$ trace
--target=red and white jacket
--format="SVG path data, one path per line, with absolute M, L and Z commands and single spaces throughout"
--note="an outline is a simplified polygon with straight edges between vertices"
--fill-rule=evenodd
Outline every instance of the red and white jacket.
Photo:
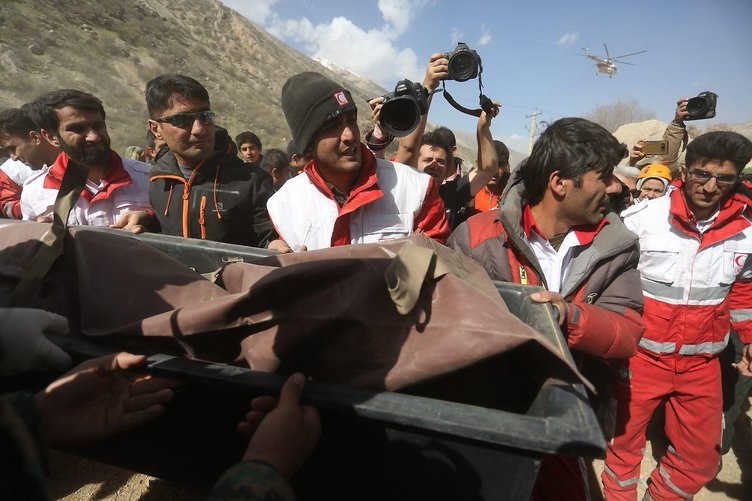
M 341 245 L 376 242 L 401 238 L 420 231 L 444 244 L 450 232 L 443 202 L 438 193 L 438 187 L 431 176 L 418 172 L 406 165 L 377 158 L 361 143 L 362 166 L 360 174 L 345 204 L 340 208 L 313 159 L 305 166 L 304 173 L 289 180 L 268 201 L 267 208 L 275 228 L 281 237 L 291 248 L 296 249 L 303 245 L 312 250 Z
M 752 252 L 752 200 L 738 191 L 723 202 L 712 225 L 701 234 L 697 229 L 694 216 L 688 208 L 681 187 L 681 181 L 675 181 L 667 195 L 632 207 L 623 213 L 625 225 L 639 237 L 640 247 L 639 268 L 644 298 L 643 320 L 646 326 L 646 331 L 639 343 L 638 351 L 653 357 L 684 355 L 711 359 L 723 350 L 728 341 L 730 328 L 734 329 L 745 344 L 752 341 Z
M 115 223 L 123 213 L 131 211 L 153 211 L 149 201 L 149 165 L 139 161 L 121 157 L 113 151 L 111 155 L 112 170 L 109 175 L 96 184 L 88 180 L 69 216 L 68 225 L 83 225 L 106 226 Z M 56 197 L 68 162 L 67 154 L 61 153 L 49 169 L 35 174 L 26 181 L 21 196 L 21 207 L 24 219 L 36 221 L 38 217 L 45 217 L 52 214 Z
M 23 183 L 34 173 L 32 169 L 24 163 L 18 160 L 9 159 L 0 166 L 0 217 L 12 219 L 22 219 L 22 214 L 20 202 Z

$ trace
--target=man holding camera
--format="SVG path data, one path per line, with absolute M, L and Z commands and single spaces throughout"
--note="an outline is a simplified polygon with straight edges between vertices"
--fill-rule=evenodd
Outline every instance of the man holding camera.
M 311 250 L 341 245 L 376 242 L 402 238 L 419 231 L 443 243 L 449 234 L 445 211 L 434 179 L 416 172 L 406 165 L 375 158 L 373 154 L 360 140 L 360 132 L 357 122 L 357 109 L 349 91 L 319 73 L 305 72 L 292 76 L 283 86 L 281 99 L 283 111 L 296 143 L 304 155 L 311 158 L 302 174 L 289 180 L 267 203 L 269 214 L 282 240 L 274 241 L 268 248 L 282 252 L 297 250 Z
M 723 406 L 719 355 L 728 342 L 730 329 L 736 331 L 745 346 L 741 361 L 735 365 L 741 374 L 752 375 L 752 211 L 752 193 L 738 181 L 740 172 L 752 157 L 752 142 L 735 132 L 709 132 L 689 143 L 681 180 L 675 180 L 667 194 L 646 204 L 637 204 L 623 213 L 625 225 L 640 238 L 639 268 L 644 298 L 643 319 L 646 329 L 637 351 L 620 372 L 614 391 L 617 401 L 616 435 L 608 445 L 602 481 L 607 500 L 635 499 L 648 422 L 659 404 L 665 402 L 665 433 L 670 446 L 650 476 L 646 499 L 691 499 L 718 471 Z

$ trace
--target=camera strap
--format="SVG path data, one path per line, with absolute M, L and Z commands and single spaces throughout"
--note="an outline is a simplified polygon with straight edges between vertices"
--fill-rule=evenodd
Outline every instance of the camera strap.
M 461 112 L 472 116 L 479 117 L 484 110 L 489 114 L 493 107 L 493 103 L 490 98 L 484 95 L 482 91 L 482 63 L 479 62 L 478 84 L 479 88 L 479 102 L 480 108 L 470 109 L 463 106 L 456 101 L 446 89 L 445 81 L 442 81 L 442 92 L 444 97 L 449 104 L 457 110 Z

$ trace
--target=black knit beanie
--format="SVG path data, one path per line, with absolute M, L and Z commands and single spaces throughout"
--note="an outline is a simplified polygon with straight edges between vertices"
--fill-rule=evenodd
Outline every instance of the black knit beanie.
M 281 101 L 284 114 L 293 135 L 293 139 L 301 152 L 305 152 L 316 133 L 324 124 L 335 119 L 343 114 L 358 111 L 349 91 L 320 74 L 315 72 L 303 72 L 289 78 L 282 88 Z

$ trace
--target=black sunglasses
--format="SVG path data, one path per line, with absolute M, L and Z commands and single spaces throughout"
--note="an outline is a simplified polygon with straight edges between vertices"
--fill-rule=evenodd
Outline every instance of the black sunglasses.
M 156 118 L 155 121 L 161 123 L 168 123 L 174 127 L 185 128 L 192 126 L 194 122 L 198 119 L 205 125 L 210 125 L 214 124 L 215 116 L 215 112 L 206 109 L 205 111 L 176 113 L 165 117 Z

